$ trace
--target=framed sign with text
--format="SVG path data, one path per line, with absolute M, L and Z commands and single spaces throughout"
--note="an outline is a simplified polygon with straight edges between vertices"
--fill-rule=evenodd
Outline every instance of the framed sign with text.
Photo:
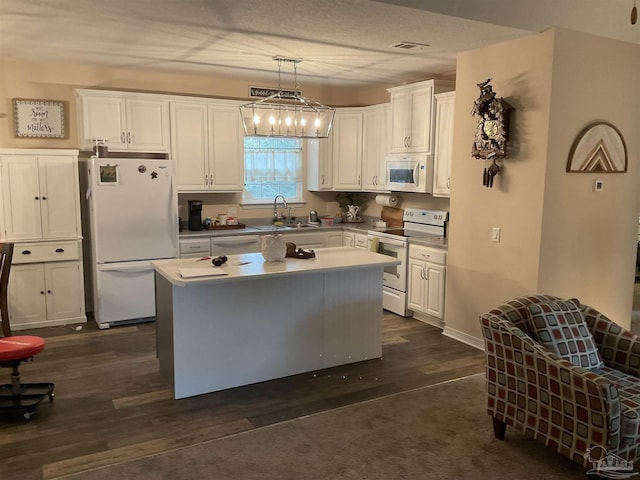
M 16 137 L 29 138 L 56 138 L 61 139 L 66 137 L 65 119 L 66 115 L 66 102 L 51 100 L 25 99 L 13 99 L 13 107 Z

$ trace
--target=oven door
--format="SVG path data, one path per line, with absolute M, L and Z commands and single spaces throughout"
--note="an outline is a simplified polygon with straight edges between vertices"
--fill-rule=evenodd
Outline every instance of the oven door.
M 400 260 L 401 264 L 384 267 L 383 282 L 384 286 L 392 288 L 401 292 L 406 292 L 407 286 L 407 261 L 408 251 L 406 242 L 402 240 L 396 240 L 372 234 L 367 235 L 370 247 L 374 237 L 378 238 L 378 247 L 377 252 Z

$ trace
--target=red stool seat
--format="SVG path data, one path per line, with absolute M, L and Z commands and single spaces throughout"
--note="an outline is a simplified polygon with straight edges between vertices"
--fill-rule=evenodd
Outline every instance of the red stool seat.
M 44 350 L 45 346 L 45 341 L 43 338 L 34 336 L 11 336 L 9 337 L 0 338 L 0 362 L 6 362 L 24 359 L 28 358 Z

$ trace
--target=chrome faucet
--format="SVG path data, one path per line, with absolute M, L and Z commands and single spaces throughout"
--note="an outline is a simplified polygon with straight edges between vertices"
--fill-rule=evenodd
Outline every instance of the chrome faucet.
M 287 208 L 287 204 L 286 200 L 284 196 L 280 194 L 279 194 L 275 196 L 274 201 L 273 219 L 273 223 L 279 222 L 280 221 L 284 221 L 284 217 L 282 215 L 282 217 L 278 215 L 277 207 L 277 203 L 278 197 L 282 197 L 283 207 L 285 209 Z

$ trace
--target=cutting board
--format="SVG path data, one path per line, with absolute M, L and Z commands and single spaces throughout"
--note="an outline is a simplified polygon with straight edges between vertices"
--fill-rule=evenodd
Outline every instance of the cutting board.
M 386 222 L 387 226 L 394 227 L 402 227 L 403 221 L 404 210 L 398 208 L 383 206 L 381 214 L 381 220 Z

